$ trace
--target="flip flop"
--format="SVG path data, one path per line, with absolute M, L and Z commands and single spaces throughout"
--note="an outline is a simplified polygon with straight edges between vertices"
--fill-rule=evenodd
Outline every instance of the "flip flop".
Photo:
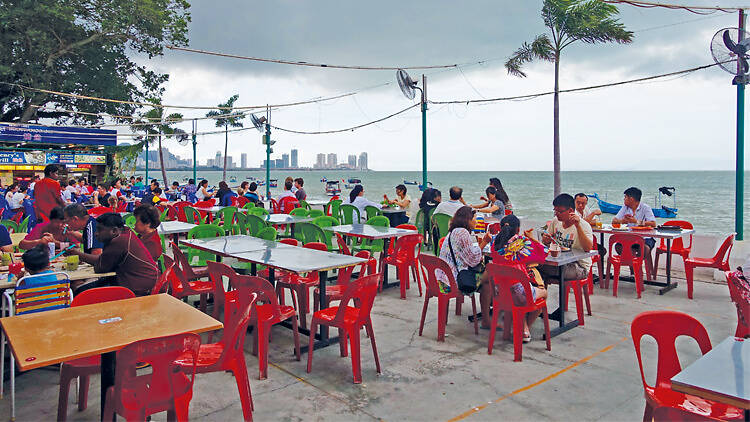
M 529 333 L 524 333 L 523 338 L 523 343 L 529 343 L 531 340 L 531 334 Z

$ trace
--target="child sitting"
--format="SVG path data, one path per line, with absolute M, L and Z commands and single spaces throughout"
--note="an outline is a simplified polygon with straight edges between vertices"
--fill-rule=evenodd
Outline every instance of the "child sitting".
M 49 248 L 45 245 L 38 245 L 23 253 L 22 258 L 27 275 L 34 275 L 49 274 L 44 276 L 34 277 L 26 280 L 26 285 L 52 283 L 58 281 L 57 276 L 53 274 L 54 271 L 50 268 L 49 253 Z

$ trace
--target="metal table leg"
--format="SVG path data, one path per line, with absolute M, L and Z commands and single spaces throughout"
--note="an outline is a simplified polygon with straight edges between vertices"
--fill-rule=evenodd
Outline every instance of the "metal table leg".
M 677 283 L 672 283 L 671 280 L 671 239 L 667 238 L 666 241 L 667 248 L 666 257 L 667 264 L 666 265 L 666 275 L 667 281 L 665 286 L 659 290 L 659 294 L 662 295 L 667 292 L 677 287 Z
M 114 386 L 115 381 L 116 359 L 116 351 L 101 354 L 101 388 L 100 419 L 104 422 L 104 414 L 107 391 L 108 391 L 109 387 Z M 116 421 L 116 416 L 112 419 Z
M 321 324 L 319 333 L 310 333 L 310 331 L 302 328 L 299 329 L 299 332 L 305 334 L 305 330 L 307 335 L 315 335 L 316 340 L 313 344 L 313 348 L 316 350 L 339 342 L 339 337 L 329 337 L 329 327 L 325 325 Z M 328 307 L 328 301 L 326 293 L 327 277 L 327 271 L 319 271 L 319 308 L 324 309 Z M 301 346 L 301 352 L 307 352 L 310 346 Z
M 565 321 L 564 301 L 566 289 L 564 278 L 564 265 L 558 266 L 559 272 L 559 306 L 557 311 L 553 312 L 553 314 L 558 314 L 556 318 L 550 315 L 550 319 L 556 319 L 560 322 L 557 328 L 550 330 L 551 337 L 554 337 L 580 325 L 578 318 L 567 323 Z

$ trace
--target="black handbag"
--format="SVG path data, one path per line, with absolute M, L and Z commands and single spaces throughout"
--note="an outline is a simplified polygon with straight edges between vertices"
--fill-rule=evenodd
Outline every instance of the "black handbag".
M 466 295 L 470 295 L 477 291 L 479 283 L 476 276 L 483 271 L 483 267 L 481 263 L 476 266 L 467 268 L 463 270 L 459 270 L 456 279 L 457 286 L 462 293 Z M 452 247 L 452 243 L 450 233 L 449 233 L 447 241 L 452 258 L 457 269 L 459 266 Z

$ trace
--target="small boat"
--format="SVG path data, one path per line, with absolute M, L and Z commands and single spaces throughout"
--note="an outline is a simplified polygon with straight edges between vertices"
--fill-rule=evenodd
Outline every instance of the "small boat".
M 325 190 L 327 195 L 332 196 L 333 196 L 341 192 L 340 184 L 337 180 L 333 180 L 331 181 L 327 181 Z
M 425 190 L 424 186 L 420 183 L 418 186 L 420 191 L 424 191 Z M 430 188 L 432 187 L 432 182 L 430 182 L 428 181 L 427 183 Z
M 324 183 L 328 181 L 326 177 L 324 177 L 320 179 L 320 182 Z
M 345 189 L 353 189 L 355 185 L 349 184 L 345 184 Z
M 278 180 L 276 179 L 270 179 L 269 182 L 269 187 L 274 187 L 272 188 L 278 187 Z
M 417 185 L 420 184 L 416 181 L 409 181 L 405 180 L 402 182 L 406 185 Z
M 360 179 L 356 178 L 350 178 L 346 181 L 350 184 L 360 184 L 362 183 Z
M 231 176 L 230 178 L 230 182 L 232 183 L 236 183 L 237 182 L 237 178 L 235 176 Z
M 659 187 L 659 194 L 655 197 L 654 206 L 652 209 L 655 217 L 662 218 L 676 218 L 678 211 L 676 207 L 676 196 L 674 187 Z M 617 214 L 623 205 L 613 204 L 601 199 L 597 193 L 594 193 L 588 196 L 597 200 L 599 208 L 603 213 Z M 674 207 L 669 207 L 662 205 L 661 195 L 674 196 Z

